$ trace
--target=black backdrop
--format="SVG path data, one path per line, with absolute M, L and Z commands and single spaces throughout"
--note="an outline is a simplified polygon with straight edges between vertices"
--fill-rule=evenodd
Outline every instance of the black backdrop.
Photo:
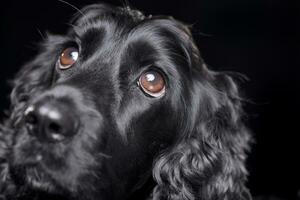
M 246 109 L 249 115 L 249 125 L 256 139 L 256 143 L 248 160 L 248 167 L 250 175 L 248 184 L 253 195 L 257 196 L 266 195 L 274 195 L 283 199 L 300 199 L 300 169 L 299 165 L 300 141 L 297 137 L 300 132 L 298 128 L 300 122 L 299 112 L 300 66 L 298 60 L 300 52 L 300 6 L 287 1 L 272 0 L 157 0 L 146 1 L 130 0 L 129 5 L 142 10 L 147 14 L 162 14 L 171 15 L 180 20 L 194 25 L 193 32 L 198 45 L 206 62 L 215 70 L 229 70 L 241 72 L 249 77 L 250 81 L 241 85 L 248 98 L 254 102 L 247 105 Z M 1 119 L 4 115 L 4 110 L 9 104 L 8 100 L 9 88 L 6 80 L 10 80 L 23 63 L 33 57 L 37 51 L 36 43 L 41 41 L 46 31 L 54 33 L 64 33 L 67 27 L 66 23 L 75 11 L 72 7 L 57 0 L 39 1 L 28 0 L 24 1 L 11 0 L 0 3 L 1 12 L 0 17 L 0 99 Z M 97 2 L 92 0 L 81 1 L 69 0 L 67 1 L 79 8 L 87 4 Z M 105 1 L 117 5 L 123 5 L 121 0 L 109 1 Z

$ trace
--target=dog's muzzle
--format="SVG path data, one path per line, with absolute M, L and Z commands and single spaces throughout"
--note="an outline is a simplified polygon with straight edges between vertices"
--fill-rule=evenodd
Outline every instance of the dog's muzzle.
M 79 121 L 74 111 L 75 110 L 69 102 L 62 99 L 50 98 L 46 96 L 30 105 L 25 111 L 24 116 L 25 123 L 29 134 L 37 139 L 42 142 L 60 142 L 70 138 L 76 134 L 79 125 Z

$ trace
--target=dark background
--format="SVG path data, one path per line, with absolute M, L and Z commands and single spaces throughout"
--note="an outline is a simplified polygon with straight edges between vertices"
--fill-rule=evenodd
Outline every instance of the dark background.
M 246 109 L 248 113 L 248 123 L 256 139 L 252 152 L 248 160 L 248 167 L 250 175 L 248 184 L 254 196 L 275 196 L 282 199 L 300 199 L 300 172 L 299 162 L 300 144 L 298 139 L 300 119 L 299 114 L 299 92 L 300 80 L 299 76 L 300 40 L 300 5 L 289 1 L 272 0 L 158 0 L 144 1 L 130 0 L 130 5 L 152 15 L 159 14 L 171 15 L 180 20 L 193 25 L 194 36 L 205 60 L 212 69 L 238 71 L 248 76 L 250 80 L 240 86 L 248 98 L 253 102 L 246 105 Z M 8 97 L 10 89 L 7 83 L 13 76 L 24 62 L 30 60 L 37 52 L 37 42 L 41 41 L 46 31 L 53 33 L 64 33 L 68 27 L 67 23 L 71 16 L 75 13 L 75 9 L 57 0 L 39 1 L 28 0 L 24 1 L 10 1 L 0 2 L 1 11 L 0 16 L 0 99 L 1 119 L 4 115 L 4 109 L 9 106 Z M 90 0 L 82 1 L 68 0 L 68 2 L 80 8 L 86 4 L 98 2 Z M 103 1 L 118 5 L 123 5 L 122 0 L 109 1 Z

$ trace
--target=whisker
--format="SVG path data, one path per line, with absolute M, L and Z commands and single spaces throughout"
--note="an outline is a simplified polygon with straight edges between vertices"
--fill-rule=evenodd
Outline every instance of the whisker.
M 74 28 L 74 29 L 79 27 L 71 23 L 64 23 L 67 25 Z
M 42 33 L 39 28 L 36 28 L 37 31 L 43 40 L 45 40 L 45 37 Z
M 124 8 L 131 8 L 131 6 L 128 0 L 120 0 L 120 1 L 122 4 Z
M 66 1 L 62 0 L 57 0 L 71 7 L 77 11 L 85 18 L 87 18 L 85 14 L 78 8 L 74 5 Z
M 106 158 L 110 158 L 113 157 L 109 155 L 102 152 L 99 152 L 98 155 Z

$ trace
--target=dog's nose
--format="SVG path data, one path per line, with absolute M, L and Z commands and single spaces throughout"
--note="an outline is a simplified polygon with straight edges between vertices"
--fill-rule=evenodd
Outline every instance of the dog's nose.
M 73 112 L 74 108 L 73 110 L 66 102 L 60 102 L 56 100 L 41 100 L 31 105 L 26 109 L 24 114 L 25 116 L 25 123 L 28 131 L 30 135 L 37 137 L 39 140 L 47 142 L 59 142 L 71 137 L 76 134 L 78 125 L 78 120 Z

